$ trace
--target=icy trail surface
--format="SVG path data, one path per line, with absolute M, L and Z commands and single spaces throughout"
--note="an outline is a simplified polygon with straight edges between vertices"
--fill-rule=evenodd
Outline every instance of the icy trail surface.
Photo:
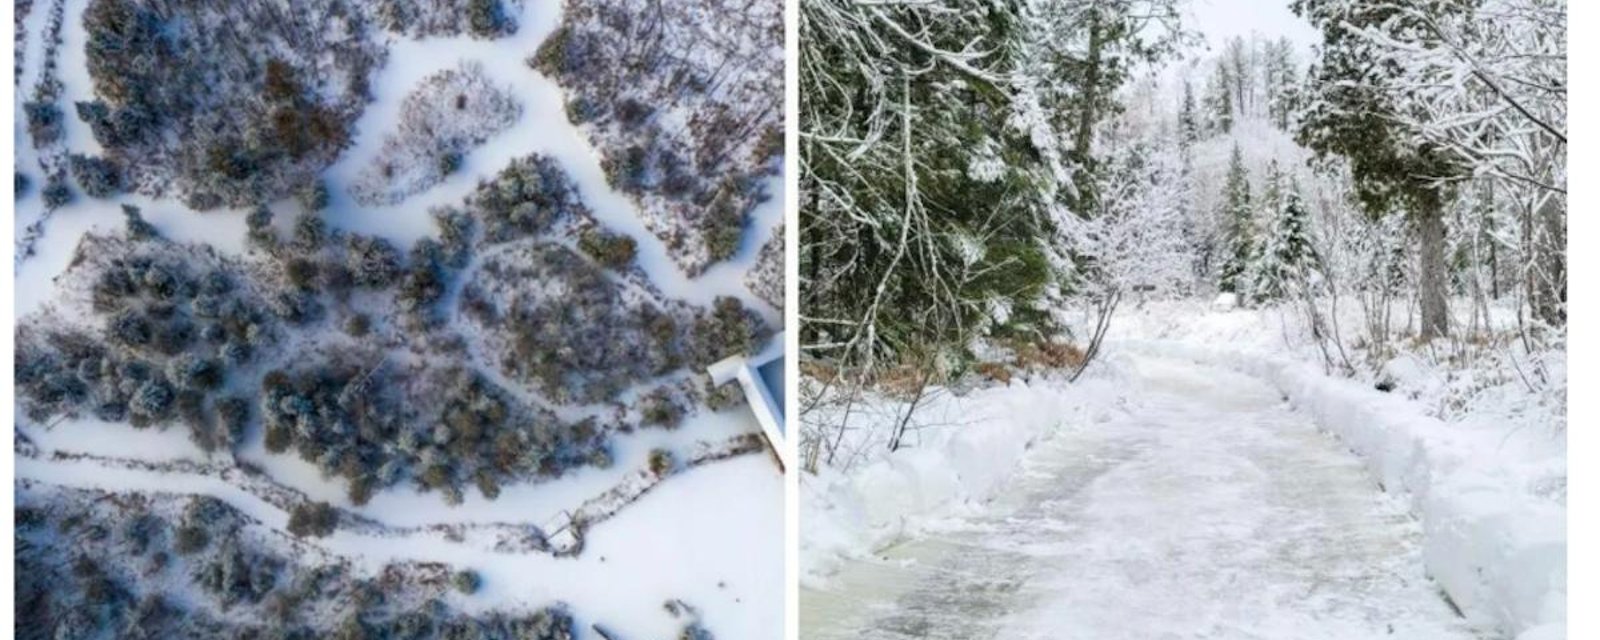
M 802 591 L 801 624 L 808 639 L 969 638 L 1044 639 L 1479 638 L 1423 573 L 1420 527 L 1399 503 L 1369 480 L 1355 455 L 1285 405 L 1278 392 L 1263 381 L 1224 370 L 1160 359 L 1135 359 L 1138 407 L 1109 423 L 1065 432 L 1036 443 L 1010 486 L 985 508 L 842 566 L 823 589 Z

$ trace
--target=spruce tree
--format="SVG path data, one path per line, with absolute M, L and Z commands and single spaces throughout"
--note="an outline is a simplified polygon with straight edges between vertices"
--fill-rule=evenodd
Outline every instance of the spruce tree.
M 1242 294 L 1246 293 L 1250 283 L 1248 278 L 1253 250 L 1253 225 L 1249 179 L 1240 148 L 1236 143 L 1233 148 L 1226 180 L 1223 204 L 1221 214 L 1224 233 L 1224 253 L 1219 282 L 1220 291 Z
M 1280 300 L 1292 293 L 1292 284 L 1302 279 L 1314 262 L 1314 251 L 1309 232 L 1309 218 L 1296 186 L 1292 186 L 1281 196 L 1281 203 L 1272 213 L 1257 264 L 1252 292 L 1256 300 Z
M 1282 204 L 1284 195 L 1283 188 L 1284 173 L 1276 159 L 1269 161 L 1266 173 L 1262 200 L 1259 205 L 1262 213 L 1261 218 L 1268 221 L 1273 220 Z
M 798 117 L 803 141 L 800 147 L 802 305 L 813 315 L 840 321 L 802 325 L 803 343 L 833 345 L 823 356 L 865 367 L 960 351 L 975 334 L 1035 330 L 1051 320 L 1041 300 L 1059 274 L 1051 260 L 1057 202 L 1069 176 L 1038 96 L 1049 90 L 1020 95 L 1009 82 L 1031 62 L 1032 24 L 1022 4 L 966 2 L 936 8 L 924 5 L 868 6 L 842 0 L 818 0 L 801 3 L 801 84 L 808 88 Z M 929 51 L 952 42 L 979 43 L 990 53 L 977 62 L 929 55 Z M 888 24 L 916 36 L 882 38 Z M 989 311 L 998 305 L 1014 310 L 1001 321 Z M 1000 126 L 1024 118 L 1029 127 Z
M 1292 117 L 1299 106 L 1299 91 L 1292 44 L 1285 37 L 1267 44 L 1264 74 L 1266 82 L 1265 90 L 1268 107 L 1268 114 L 1276 127 L 1284 131 L 1290 131 Z
M 1212 132 L 1217 133 L 1230 133 L 1234 120 L 1234 107 L 1231 87 L 1233 83 L 1229 68 L 1219 59 L 1217 69 L 1210 84 L 1206 101 L 1206 106 Z
M 1179 116 L 1180 145 L 1185 148 L 1200 140 L 1200 126 L 1196 109 L 1196 105 L 1191 84 L 1185 80 L 1183 87 L 1183 96 L 1181 110 Z

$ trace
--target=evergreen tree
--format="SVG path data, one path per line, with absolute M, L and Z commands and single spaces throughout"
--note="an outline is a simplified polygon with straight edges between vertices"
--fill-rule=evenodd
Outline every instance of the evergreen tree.
M 1026 77 L 1038 81 L 1034 37 L 1023 3 L 963 1 L 947 6 L 910 5 L 874 6 L 839 0 L 809 0 L 801 5 L 801 132 L 800 160 L 802 305 L 810 315 L 839 321 L 803 324 L 803 343 L 834 345 L 824 356 L 864 366 L 962 350 L 974 335 L 1047 320 L 1042 295 L 1059 274 L 1051 260 L 1057 196 L 1069 176 L 1042 98 L 1053 94 L 1044 82 L 1020 92 L 1012 81 Z M 989 52 L 979 61 L 944 47 L 975 42 Z M 990 311 L 997 300 L 1016 311 L 1001 322 Z M 892 36 L 886 23 L 903 35 Z
M 1247 47 L 1243 37 L 1235 36 L 1226 43 L 1219 63 L 1227 70 L 1227 89 L 1232 92 L 1233 115 L 1240 116 L 1253 112 L 1255 89 L 1252 76 L 1254 59 L 1253 49 Z
M 1299 105 L 1299 81 L 1296 71 L 1292 44 L 1284 37 L 1267 44 L 1265 55 L 1264 79 L 1268 114 L 1275 126 L 1284 131 L 1289 131 L 1292 118 Z
M 1183 96 L 1181 109 L 1179 115 L 1179 137 L 1181 146 L 1186 148 L 1200 139 L 1200 125 L 1196 111 L 1196 104 L 1191 84 L 1186 79 L 1183 85 Z
M 1086 2 L 1038 3 L 1031 11 L 1033 36 L 1042 42 L 1043 63 L 1038 66 L 1046 92 L 1041 97 L 1053 114 L 1054 126 L 1071 140 L 1065 157 L 1075 165 L 1074 180 L 1076 194 L 1069 195 L 1068 204 L 1081 213 L 1094 210 L 1100 155 L 1093 148 L 1099 124 L 1121 112 L 1123 106 L 1116 94 L 1141 64 L 1153 64 L 1176 53 L 1187 37 L 1180 27 L 1181 2 L 1177 0 L 1121 0 L 1113 2 L 1097 1 Z
M 1276 158 L 1270 160 L 1266 171 L 1265 180 L 1261 202 L 1259 204 L 1260 214 L 1259 219 L 1264 220 L 1269 224 L 1273 220 L 1283 203 L 1284 192 L 1283 187 L 1284 174 Z
M 1467 4 L 1451 0 L 1427 0 L 1405 7 L 1384 3 L 1295 0 L 1291 8 L 1323 32 L 1320 56 L 1305 84 L 1313 95 L 1307 97 L 1308 107 L 1301 116 L 1297 141 L 1321 154 L 1342 156 L 1349 161 L 1357 197 L 1368 214 L 1376 219 L 1397 211 L 1406 211 L 1418 235 L 1418 290 L 1421 315 L 1421 338 L 1430 338 L 1448 333 L 1446 233 L 1442 213 L 1448 196 L 1444 182 L 1464 172 L 1441 147 L 1415 144 L 1406 117 L 1406 105 L 1399 104 L 1387 88 L 1404 81 L 1399 65 L 1380 64 L 1370 29 L 1389 35 L 1428 30 L 1419 15 L 1441 15 L 1468 10 Z
M 1293 284 L 1303 279 L 1314 263 L 1315 255 L 1309 232 L 1309 217 L 1295 184 L 1282 195 L 1280 204 L 1274 209 L 1269 221 L 1259 258 L 1256 265 L 1252 294 L 1256 300 L 1277 300 L 1285 298 L 1293 292 Z
M 1245 294 L 1250 284 L 1248 275 L 1253 254 L 1253 225 L 1249 179 L 1240 148 L 1236 143 L 1233 148 L 1226 180 L 1223 204 L 1221 214 L 1224 237 L 1224 252 L 1219 283 L 1220 291 Z
M 1232 83 L 1230 68 L 1220 59 L 1210 82 L 1206 99 L 1206 109 L 1211 132 L 1225 134 L 1230 132 L 1234 121 L 1234 106 L 1231 87 Z

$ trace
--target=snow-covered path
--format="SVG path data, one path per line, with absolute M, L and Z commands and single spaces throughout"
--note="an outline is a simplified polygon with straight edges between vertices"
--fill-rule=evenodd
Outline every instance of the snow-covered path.
M 1369 480 L 1356 456 L 1287 407 L 1274 389 L 1256 378 L 1177 361 L 1135 359 L 1138 406 L 1125 417 L 1037 442 L 1011 485 L 977 515 L 960 518 L 876 553 L 873 559 L 846 563 L 823 590 L 802 591 L 801 634 L 808 639 L 935 638 L 1077 639 L 1256 638 L 1337 639 L 1389 637 L 1421 639 L 1477 637 L 1423 573 L 1419 527 L 1401 505 Z

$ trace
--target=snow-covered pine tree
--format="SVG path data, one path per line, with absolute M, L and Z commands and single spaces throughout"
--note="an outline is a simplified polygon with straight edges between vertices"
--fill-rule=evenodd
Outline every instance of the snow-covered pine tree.
M 1036 15 L 1021 1 L 878 5 L 838 0 L 806 0 L 800 9 L 800 252 L 802 339 L 809 353 L 860 369 L 958 352 L 973 338 L 1006 326 L 1039 321 L 1043 292 L 1058 276 L 1048 256 L 1059 189 L 1070 183 L 1048 112 L 1039 102 L 1052 89 L 1035 69 Z
M 1219 287 L 1221 291 L 1239 294 L 1241 298 L 1247 297 L 1249 285 L 1249 275 L 1254 243 L 1253 233 L 1254 229 L 1248 171 L 1245 165 L 1240 147 L 1236 143 L 1233 148 L 1226 180 L 1222 209 L 1220 214 L 1224 237 L 1223 260 L 1220 271 Z
M 1180 145 L 1185 149 L 1199 141 L 1201 134 L 1201 126 L 1191 83 L 1185 79 L 1183 86 L 1183 96 L 1178 120 L 1179 138 Z
M 1253 203 L 1252 232 L 1251 237 L 1255 240 L 1250 248 L 1251 252 L 1245 277 L 1249 286 L 1239 293 L 1248 293 L 1248 299 L 1252 301 L 1262 301 L 1265 295 L 1254 287 L 1261 282 L 1261 274 L 1267 261 L 1267 245 L 1282 204 L 1284 175 L 1276 158 L 1269 160 L 1265 175 L 1260 199 Z
M 1281 300 L 1293 294 L 1297 284 L 1305 278 L 1314 264 L 1315 252 L 1310 233 L 1309 216 L 1300 194 L 1298 184 L 1292 184 L 1277 200 L 1279 204 L 1271 212 L 1257 261 L 1251 293 L 1256 301 Z
M 1261 214 L 1258 218 L 1265 227 L 1270 225 L 1282 204 L 1284 173 L 1275 157 L 1269 161 L 1266 171 L 1262 198 L 1259 204 Z
M 1205 103 L 1208 127 L 1212 134 L 1225 134 L 1231 132 L 1234 121 L 1235 107 L 1232 95 L 1231 71 L 1224 61 L 1219 59 L 1214 73 L 1209 81 Z
M 1267 43 L 1263 70 L 1268 114 L 1274 125 L 1281 130 L 1289 132 L 1294 113 L 1299 107 L 1299 80 L 1295 65 L 1293 46 L 1286 37 Z
M 1257 113 L 1255 107 L 1255 90 L 1253 74 L 1254 52 L 1246 43 L 1242 37 L 1236 36 L 1226 42 L 1219 60 L 1228 70 L 1227 77 L 1227 84 L 1233 95 L 1232 102 L 1234 121 L 1239 120 L 1243 117 Z

